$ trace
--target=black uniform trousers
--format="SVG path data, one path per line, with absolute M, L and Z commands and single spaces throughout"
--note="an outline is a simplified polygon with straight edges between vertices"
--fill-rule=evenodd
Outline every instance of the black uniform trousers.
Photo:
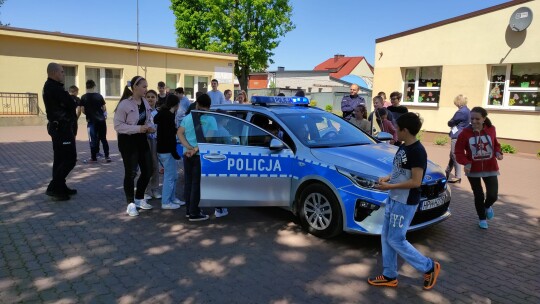
M 75 166 L 76 162 L 76 150 L 75 137 L 73 133 L 73 129 L 71 124 L 65 124 L 54 122 L 49 122 L 47 126 L 48 132 L 51 137 L 53 146 L 53 158 L 52 179 L 48 186 L 47 191 L 51 191 L 55 194 L 66 194 L 67 189 L 66 180 L 67 176 Z

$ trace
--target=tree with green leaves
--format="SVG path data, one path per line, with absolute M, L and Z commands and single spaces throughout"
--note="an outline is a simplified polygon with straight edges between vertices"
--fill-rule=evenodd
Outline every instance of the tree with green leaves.
M 280 43 L 279 38 L 295 28 L 291 20 L 292 10 L 288 0 L 171 0 L 171 7 L 176 17 L 177 47 L 201 50 L 237 54 L 239 59 L 235 63 L 234 72 L 240 83 L 242 89 L 247 90 L 248 77 L 251 72 L 257 72 L 265 70 L 274 61 L 270 58 L 274 55 L 273 51 Z

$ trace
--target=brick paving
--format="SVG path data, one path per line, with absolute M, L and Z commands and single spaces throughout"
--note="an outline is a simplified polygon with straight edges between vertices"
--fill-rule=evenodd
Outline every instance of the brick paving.
M 400 284 L 396 289 L 369 287 L 365 278 L 381 271 L 380 238 L 360 235 L 343 235 L 331 240 L 318 239 L 302 231 L 291 213 L 278 208 L 231 208 L 229 216 L 204 222 L 190 223 L 183 217 L 184 209 L 142 211 L 138 218 L 126 216 L 122 185 L 123 171 L 115 140 L 110 140 L 113 162 L 88 165 L 79 161 L 69 178 L 69 185 L 80 192 L 68 202 L 51 202 L 44 193 L 50 178 L 52 147 L 44 127 L 1 127 L 0 135 L 0 303 L 317 303 L 378 303 L 385 302 L 408 303 L 540 303 L 540 207 L 535 199 L 539 196 L 540 160 L 526 155 L 509 155 L 501 162 L 500 199 L 495 208 L 496 216 L 487 232 L 478 228 L 470 188 L 466 181 L 453 187 L 452 217 L 439 225 L 409 234 L 409 239 L 421 252 L 440 261 L 443 268 L 437 285 L 431 292 L 421 290 L 422 275 L 400 260 Z M 447 160 L 448 148 L 426 144 L 430 158 L 441 165 Z M 89 158 L 89 150 L 85 135 L 81 133 L 77 143 L 79 159 Z

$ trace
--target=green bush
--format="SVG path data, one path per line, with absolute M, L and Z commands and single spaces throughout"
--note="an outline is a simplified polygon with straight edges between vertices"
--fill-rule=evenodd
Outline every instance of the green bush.
M 448 137 L 446 136 L 440 136 L 435 139 L 435 144 L 438 145 L 444 146 L 445 145 L 448 143 Z
M 416 136 L 417 140 L 421 141 L 424 134 L 424 130 L 420 130 L 417 134 Z
M 501 149 L 503 153 L 515 154 L 517 152 L 516 148 L 509 144 L 501 143 Z
M 540 159 L 540 151 L 537 152 L 537 157 L 539 157 Z
M 326 105 L 325 110 L 329 112 L 332 112 L 333 110 L 333 109 L 332 105 Z
M 316 100 L 312 100 L 309 102 L 309 106 L 312 107 L 316 107 L 317 105 L 317 101 Z

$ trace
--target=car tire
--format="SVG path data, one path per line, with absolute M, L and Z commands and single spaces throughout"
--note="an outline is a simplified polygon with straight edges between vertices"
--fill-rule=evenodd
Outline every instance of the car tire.
M 307 186 L 302 192 L 298 207 L 298 214 L 302 227 L 309 232 L 309 233 L 321 238 L 330 238 L 340 234 L 343 230 L 343 221 L 341 208 L 334 194 L 329 188 L 322 184 L 318 183 Z

